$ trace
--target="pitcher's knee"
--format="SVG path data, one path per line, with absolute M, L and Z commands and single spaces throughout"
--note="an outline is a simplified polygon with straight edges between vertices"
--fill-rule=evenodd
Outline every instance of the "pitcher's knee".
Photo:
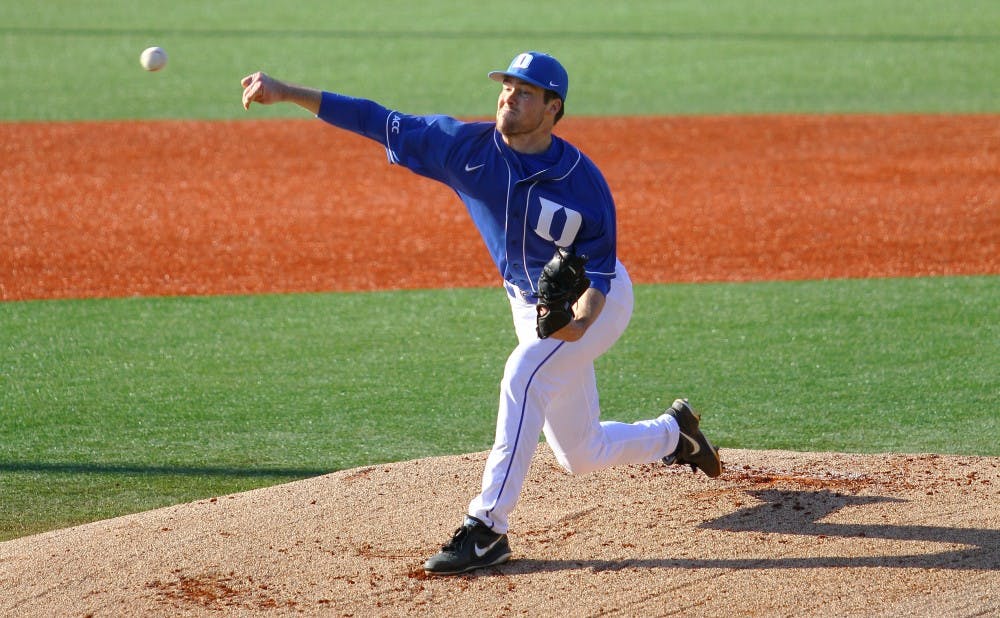
M 567 472 L 572 475 L 584 475 L 596 471 L 601 467 L 596 460 L 589 453 L 581 452 L 570 454 L 555 452 L 556 458 L 561 467 Z

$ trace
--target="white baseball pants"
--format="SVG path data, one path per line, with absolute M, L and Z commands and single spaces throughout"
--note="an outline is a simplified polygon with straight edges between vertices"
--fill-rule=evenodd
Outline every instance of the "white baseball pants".
M 543 433 L 558 462 L 571 474 L 584 474 L 620 464 L 638 464 L 655 462 L 677 449 L 679 429 L 674 418 L 665 414 L 653 419 L 634 423 L 602 422 L 593 362 L 614 344 L 625 330 L 633 310 L 632 284 L 624 267 L 619 263 L 602 313 L 578 342 L 563 342 L 552 338 L 541 340 L 536 335 L 536 307 L 508 289 L 519 344 L 508 359 L 502 381 L 495 441 L 486 462 L 481 493 L 471 501 L 468 513 L 489 525 L 497 533 L 507 533 L 508 517 L 516 504 L 538 443 L 539 434 Z

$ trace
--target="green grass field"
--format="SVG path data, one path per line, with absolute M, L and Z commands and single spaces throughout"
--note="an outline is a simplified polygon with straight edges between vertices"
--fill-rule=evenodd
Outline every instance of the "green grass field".
M 502 361 L 514 342 L 501 290 L 474 290 L 0 303 L 0 349 L 5 350 L 0 425 L 0 533 L 2 537 L 374 463 L 489 449 Z M 626 421 L 648 418 L 668 406 L 675 396 L 686 395 L 704 409 L 712 437 L 723 447 L 869 452 L 890 451 L 1000 455 L 997 409 L 1000 405 L 1000 325 L 994 317 L 1000 277 L 641 286 L 632 328 L 598 364 L 605 416 Z M 479 323 L 474 332 L 454 332 L 439 320 L 443 314 L 453 323 Z
M 157 7 L 116 2 L 0 3 L 0 121 L 174 118 L 243 118 L 238 80 L 258 67 L 293 80 L 381 100 L 406 111 L 488 116 L 497 90 L 484 74 L 526 48 L 547 50 L 563 58 L 573 79 L 568 105 L 570 115 L 869 112 L 987 112 L 1000 110 L 1000 4 L 993 2 L 626 2 L 605 9 L 573 2 L 513 2 L 461 8 L 435 0 L 427 2 L 163 2 Z M 0 539 L 366 464 L 488 449 L 493 433 L 497 381 L 513 338 L 503 297 L 491 289 L 391 293 L 21 302 L 0 303 Z M 605 415 L 624 421 L 647 417 L 684 393 L 705 410 L 707 427 L 722 446 L 803 450 L 936 452 L 999 455 L 1000 331 L 996 317 L 1000 277 L 979 277 L 639 287 L 634 325 L 598 366 Z M 162 44 L 172 57 L 166 70 L 151 75 L 137 66 L 142 47 Z M 303 116 L 300 110 L 279 107 L 256 110 L 253 117 Z M 477 323 L 475 328 L 452 333 L 455 323 Z
M 165 1 L 144 3 L 55 1 L 0 3 L 0 83 L 5 84 L 0 120 L 49 120 L 168 117 L 241 118 L 239 78 L 260 68 L 291 80 L 376 99 L 409 112 L 472 116 L 491 115 L 497 89 L 484 75 L 525 49 L 548 51 L 563 59 L 573 80 L 567 107 L 569 114 L 602 115 L 806 112 L 992 112 L 998 110 L 997 81 L 1000 70 L 1000 3 L 989 0 L 862 0 L 680 1 L 641 0 L 600 5 L 562 0 L 452 3 L 443 0 L 372 2 Z M 148 75 L 138 66 L 139 51 L 152 44 L 163 46 L 172 57 L 166 71 Z M 255 111 L 254 117 L 301 115 L 298 109 L 280 107 Z

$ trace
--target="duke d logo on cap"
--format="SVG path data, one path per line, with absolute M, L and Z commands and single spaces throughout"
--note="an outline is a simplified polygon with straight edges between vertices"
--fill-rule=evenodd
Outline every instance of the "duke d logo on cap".
M 568 74 L 562 65 L 552 56 L 540 52 L 530 51 L 515 56 L 506 71 L 492 71 L 487 76 L 496 81 L 502 81 L 505 76 L 514 77 L 542 88 L 556 92 L 559 97 L 565 101 L 568 90 Z

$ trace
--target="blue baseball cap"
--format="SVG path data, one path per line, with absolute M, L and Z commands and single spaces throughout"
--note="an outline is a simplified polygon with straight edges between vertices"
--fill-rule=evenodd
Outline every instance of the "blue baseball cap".
M 501 82 L 507 76 L 519 79 L 544 89 L 556 92 L 561 99 L 565 101 L 568 89 L 568 74 L 562 65 L 553 56 L 535 51 L 528 51 L 520 54 L 513 59 L 506 71 L 492 71 L 487 75 L 495 81 Z

